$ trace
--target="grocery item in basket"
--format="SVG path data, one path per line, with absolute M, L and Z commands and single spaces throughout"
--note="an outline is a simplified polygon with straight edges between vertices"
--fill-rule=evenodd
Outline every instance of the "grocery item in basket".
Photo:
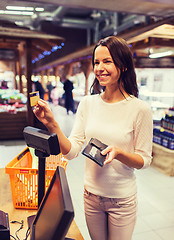
M 31 154 L 32 158 L 32 169 L 37 169 L 38 167 L 38 158 L 35 154 L 35 149 L 29 147 L 29 150 Z

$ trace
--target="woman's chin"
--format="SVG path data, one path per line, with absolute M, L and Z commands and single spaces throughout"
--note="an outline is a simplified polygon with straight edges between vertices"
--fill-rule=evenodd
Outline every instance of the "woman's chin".
M 107 86 L 106 85 L 106 82 L 102 81 L 100 81 L 99 84 L 103 87 Z

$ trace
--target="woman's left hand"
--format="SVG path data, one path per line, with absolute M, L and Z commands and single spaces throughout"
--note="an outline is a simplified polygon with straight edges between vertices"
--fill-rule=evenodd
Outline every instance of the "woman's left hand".
M 102 155 L 106 155 L 105 162 L 104 160 L 104 165 L 108 164 L 109 163 L 114 159 L 115 159 L 128 166 L 128 167 L 132 167 L 137 169 L 141 169 L 143 167 L 144 163 L 143 157 L 140 155 L 139 154 L 126 152 L 119 148 L 112 146 L 108 146 L 108 147 L 104 149 L 101 153 Z
M 115 159 L 120 152 L 121 150 L 119 148 L 112 146 L 108 146 L 108 147 L 104 149 L 101 153 L 102 155 L 106 155 L 106 158 L 104 162 L 104 165 L 109 163 L 114 159 Z

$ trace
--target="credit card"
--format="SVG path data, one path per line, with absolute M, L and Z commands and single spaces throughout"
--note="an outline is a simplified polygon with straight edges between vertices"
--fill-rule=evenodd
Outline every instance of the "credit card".
M 39 91 L 37 91 L 35 92 L 29 93 L 30 99 L 30 103 L 31 107 L 35 106 L 35 104 L 36 106 L 40 98 L 39 93 Z

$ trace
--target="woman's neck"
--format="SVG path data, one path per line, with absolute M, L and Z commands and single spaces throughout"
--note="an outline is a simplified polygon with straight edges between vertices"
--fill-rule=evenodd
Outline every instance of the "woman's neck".
M 120 89 L 115 90 L 109 89 L 106 88 L 104 92 L 101 95 L 101 97 L 105 102 L 112 103 L 118 102 L 123 100 L 129 96 L 122 88 L 121 92 Z

